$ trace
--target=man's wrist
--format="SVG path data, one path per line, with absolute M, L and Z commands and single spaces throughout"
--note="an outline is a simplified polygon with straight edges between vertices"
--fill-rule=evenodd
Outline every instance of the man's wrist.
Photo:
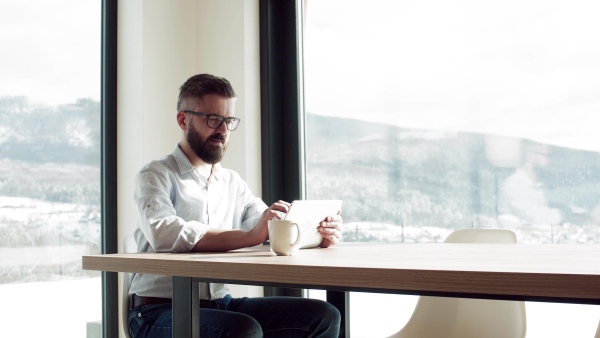
M 258 235 L 255 230 L 255 227 L 254 229 L 245 231 L 247 232 L 245 237 L 248 241 L 246 247 L 249 247 L 258 245 L 262 243 L 263 242 Z

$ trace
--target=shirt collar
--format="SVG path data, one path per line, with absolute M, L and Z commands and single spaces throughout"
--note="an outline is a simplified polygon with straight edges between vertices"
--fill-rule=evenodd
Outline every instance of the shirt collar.
M 173 156 L 180 170 L 180 174 L 184 174 L 191 171 L 196 171 L 195 169 L 185 154 L 181 149 L 178 143 L 172 153 Z M 223 173 L 222 167 L 220 163 L 216 163 L 213 167 L 212 177 L 217 180 L 218 180 L 222 177 Z

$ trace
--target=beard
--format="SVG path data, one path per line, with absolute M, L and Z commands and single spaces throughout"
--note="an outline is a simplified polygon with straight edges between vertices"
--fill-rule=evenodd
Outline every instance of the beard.
M 187 141 L 194 153 L 204 162 L 208 164 L 215 164 L 221 161 L 227 148 L 225 135 L 221 134 L 216 134 L 204 139 L 198 132 L 193 125 L 191 125 L 187 135 Z M 210 143 L 211 138 L 222 141 L 223 146 L 214 145 Z

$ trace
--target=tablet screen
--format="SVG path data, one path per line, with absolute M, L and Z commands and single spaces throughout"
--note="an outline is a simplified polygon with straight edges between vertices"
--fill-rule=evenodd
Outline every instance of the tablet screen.
M 294 200 L 289 210 L 284 219 L 297 222 L 303 228 L 303 238 L 301 248 L 314 248 L 319 246 L 323 239 L 317 228 L 320 222 L 328 216 L 337 215 L 338 211 L 341 210 L 342 202 L 341 200 Z

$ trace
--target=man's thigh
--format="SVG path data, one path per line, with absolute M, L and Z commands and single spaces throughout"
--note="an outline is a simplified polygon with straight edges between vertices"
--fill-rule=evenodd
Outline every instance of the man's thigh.
M 221 310 L 200 308 L 200 331 L 201 337 L 217 338 L 222 337 L 264 337 L 259 323 L 250 316 L 243 313 L 233 312 Z M 147 337 L 168 338 L 172 338 L 172 308 L 170 304 L 160 304 L 156 305 L 144 305 L 133 308 L 130 313 L 129 320 L 129 324 L 131 332 L 133 338 L 143 338 Z
M 320 300 L 295 297 L 255 297 L 251 298 L 232 298 L 227 307 L 228 310 L 246 314 L 254 318 L 261 326 L 266 337 L 274 336 L 289 337 L 297 336 L 302 337 L 307 335 L 319 337 L 327 337 L 332 336 L 336 337 L 339 331 L 340 319 L 340 313 L 335 307 L 328 303 Z

